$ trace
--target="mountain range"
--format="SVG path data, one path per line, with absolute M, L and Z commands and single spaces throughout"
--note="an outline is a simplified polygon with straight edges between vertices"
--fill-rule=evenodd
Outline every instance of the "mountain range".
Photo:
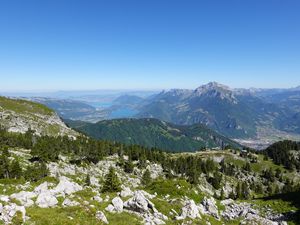
M 262 89 L 258 90 L 248 89 L 232 89 L 224 85 L 212 82 L 201 86 L 194 90 L 176 89 L 161 92 L 150 100 L 139 107 L 139 112 L 136 116 L 139 118 L 155 118 L 181 125 L 188 125 L 201 123 L 211 128 L 228 137 L 236 139 L 258 139 L 283 138 L 290 137 L 299 138 L 299 108 L 300 104 L 299 97 L 300 92 L 297 88 L 293 89 L 279 90 L 268 90 Z
M 185 125 L 202 124 L 226 137 L 233 139 L 244 145 L 255 148 L 263 148 L 276 141 L 285 139 L 300 140 L 300 87 L 285 89 L 262 89 L 252 88 L 248 89 L 236 88 L 231 88 L 225 85 L 214 82 L 210 82 L 193 90 L 187 89 L 172 89 L 168 91 L 163 91 L 159 93 L 144 93 L 130 92 L 122 94 L 109 95 L 86 95 L 64 98 L 33 97 L 29 99 L 46 105 L 56 111 L 60 117 L 64 119 L 77 120 L 94 123 L 105 120 L 119 118 L 154 118 L 177 125 Z

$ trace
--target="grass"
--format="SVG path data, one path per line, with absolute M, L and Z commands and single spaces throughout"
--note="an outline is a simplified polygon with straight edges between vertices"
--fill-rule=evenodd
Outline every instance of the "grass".
M 110 213 L 105 211 L 105 208 L 111 203 L 111 199 L 115 197 L 117 193 L 107 193 L 101 195 L 103 199 L 107 194 L 110 198 L 110 201 L 101 203 L 91 200 L 91 198 L 96 195 L 90 190 L 83 190 L 76 193 L 76 198 L 74 200 L 81 202 L 80 206 L 69 207 L 63 208 L 62 207 L 48 208 L 44 209 L 36 207 L 32 207 L 27 209 L 27 214 L 31 219 L 25 225 L 30 224 L 34 221 L 36 225 L 93 225 L 104 224 L 95 218 L 96 211 L 103 211 L 107 218 L 110 224 L 119 225 L 125 225 L 129 224 L 136 225 L 141 225 L 142 218 L 139 218 L 135 215 L 125 212 L 119 213 Z M 89 203 L 87 206 L 82 203 L 87 200 Z M 59 206 L 63 199 L 59 199 Z
M 157 210 L 170 218 L 172 218 L 172 217 L 169 213 L 172 209 L 175 210 L 180 216 L 182 205 L 180 200 L 176 200 L 175 202 L 168 202 L 168 201 L 156 198 L 154 199 L 152 199 L 151 202 L 154 203 L 155 207 Z
M 85 208 L 78 206 L 74 207 L 60 208 L 41 208 L 35 207 L 27 208 L 27 214 L 30 218 L 30 220 L 26 223 L 24 224 L 31 224 L 34 220 L 34 224 L 39 225 L 75 225 L 79 224 L 86 225 L 103 224 L 101 222 L 97 221 L 94 214 L 90 211 Z
M 28 113 L 35 114 L 37 113 L 47 115 L 52 115 L 54 111 L 45 106 L 41 104 L 24 100 L 16 99 L 11 99 L 3 97 L 0 96 L 0 106 L 5 109 L 8 110 L 14 111 L 18 113 Z
M 146 186 L 146 191 L 153 194 L 156 193 L 161 197 L 166 197 L 164 196 L 169 195 L 171 199 L 177 198 L 181 198 L 184 196 L 186 196 L 192 199 L 196 202 L 200 202 L 203 198 L 205 196 L 200 193 L 196 194 L 195 192 L 195 188 L 189 183 L 184 179 L 157 179 L 152 182 L 147 188 Z M 180 186 L 180 188 L 177 187 Z
M 0 194 L 6 195 L 10 195 L 14 193 L 19 192 L 16 188 L 17 185 L 24 184 L 25 182 L 25 180 L 21 178 L 22 179 L 0 179 Z

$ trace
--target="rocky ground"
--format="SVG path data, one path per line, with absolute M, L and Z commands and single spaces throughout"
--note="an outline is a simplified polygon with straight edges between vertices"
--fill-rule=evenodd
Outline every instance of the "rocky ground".
M 73 137 L 79 135 L 75 131 L 66 126 L 56 113 L 42 105 L 32 102 L 14 99 L 4 98 L 0 96 L 0 121 L 1 127 L 6 129 L 11 132 L 24 133 L 30 129 L 35 131 L 35 134 L 40 135 L 61 136 L 65 135 Z
M 4 224 L 110 224 L 145 224 L 149 225 L 162 224 L 244 224 L 283 225 L 287 224 L 285 215 L 278 212 L 267 206 L 262 209 L 258 202 L 237 201 L 227 198 L 221 201 L 214 198 L 218 193 L 204 180 L 197 187 L 188 186 L 186 182 L 180 179 L 172 181 L 171 185 L 166 185 L 167 181 L 164 177 L 163 171 L 160 165 L 147 163 L 146 168 L 150 171 L 152 180 L 160 180 L 159 186 L 152 188 L 147 188 L 141 185 L 141 179 L 144 169 L 135 168 L 132 174 L 125 173 L 123 169 L 117 165 L 118 156 L 114 155 L 95 164 L 78 166 L 69 164 L 67 156 L 61 156 L 58 162 L 48 164 L 51 176 L 37 182 L 0 183 L 0 221 Z M 111 166 L 115 168 L 122 183 L 122 191 L 115 193 L 102 193 L 101 189 L 104 177 Z M 12 156 L 21 158 L 23 164 L 30 163 L 26 160 L 30 157 L 26 149 L 11 149 Z M 223 190 L 227 193 L 231 192 L 230 185 L 224 185 Z M 86 175 L 90 174 L 90 185 L 85 184 Z M 293 209 L 291 205 L 290 212 Z

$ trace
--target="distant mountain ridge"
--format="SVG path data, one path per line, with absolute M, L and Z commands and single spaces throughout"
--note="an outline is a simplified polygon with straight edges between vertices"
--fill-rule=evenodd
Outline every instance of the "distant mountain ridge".
M 202 123 L 226 136 L 233 138 L 257 138 L 259 129 L 265 128 L 287 132 L 297 133 L 300 125 L 296 126 L 287 127 L 283 124 L 290 124 L 293 119 L 295 112 L 284 105 L 280 105 L 273 101 L 268 101 L 254 90 L 248 89 L 233 89 L 227 86 L 215 82 L 211 82 L 194 90 L 178 89 L 173 89 L 169 91 L 164 91 L 155 96 L 151 101 L 142 105 L 137 116 L 139 118 L 155 118 L 167 121 L 175 124 L 188 125 Z
M 73 121 L 67 120 L 66 123 L 71 127 L 97 139 L 116 141 L 127 144 L 136 144 L 148 147 L 156 147 L 164 150 L 173 151 L 196 151 L 206 147 L 209 148 L 215 148 L 213 147 L 223 148 L 228 145 L 230 145 L 236 148 L 241 148 L 241 145 L 223 136 L 201 124 L 188 126 L 182 126 L 164 122 L 156 119 L 117 119 L 113 120 L 109 120 L 101 121 L 95 124 L 77 121 Z
M 84 102 L 75 100 L 67 99 L 46 98 L 44 97 L 31 97 L 33 98 L 29 98 L 29 100 L 43 104 L 57 112 L 59 116 L 65 119 L 82 120 L 92 122 L 97 122 L 97 121 L 105 119 L 107 117 L 107 113 L 103 110 L 102 111 L 98 110 L 94 107 Z
M 182 125 L 203 124 L 212 129 L 225 136 L 236 140 L 242 143 L 259 143 L 260 149 L 274 142 L 285 139 L 300 140 L 300 92 L 299 87 L 286 89 L 240 88 L 231 88 L 225 85 L 214 82 L 210 82 L 193 90 L 187 89 L 173 89 L 150 95 L 135 95 L 135 93 L 125 93 L 117 97 L 111 98 L 109 104 L 105 104 L 107 99 L 103 103 L 103 98 L 98 96 L 79 96 L 80 101 L 73 99 L 63 99 L 39 97 L 28 98 L 41 103 L 55 110 L 64 119 L 78 120 L 90 122 L 94 123 L 105 119 L 126 118 L 155 118 L 175 124 Z M 89 101 L 88 105 L 85 100 Z

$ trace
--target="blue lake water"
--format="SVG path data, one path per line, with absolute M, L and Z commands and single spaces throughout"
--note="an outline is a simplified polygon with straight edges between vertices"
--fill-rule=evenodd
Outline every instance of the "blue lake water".
M 112 103 L 110 102 L 89 102 L 88 104 L 96 108 L 107 108 L 112 106 Z
M 111 119 L 116 118 L 127 118 L 132 117 L 139 112 L 136 110 L 135 110 L 128 108 L 121 108 L 123 109 L 119 109 L 111 112 L 110 117 Z
M 133 117 L 136 113 L 137 115 L 138 111 L 127 107 L 123 107 L 125 108 L 120 108 L 112 111 L 109 116 L 109 119 L 122 118 L 128 118 Z M 113 105 L 112 102 L 89 102 L 88 104 L 96 108 L 106 109 L 112 106 Z

